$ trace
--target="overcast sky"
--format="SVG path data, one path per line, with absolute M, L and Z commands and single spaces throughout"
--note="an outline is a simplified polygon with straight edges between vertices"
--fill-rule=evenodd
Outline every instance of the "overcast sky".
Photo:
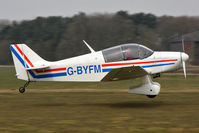
M 43 17 L 50 16 L 72 16 L 80 12 L 84 12 L 88 14 L 97 13 L 114 13 L 120 10 L 125 10 L 131 13 L 136 13 L 141 12 L 148 13 L 152 13 L 158 16 L 166 15 L 177 16 L 187 15 L 190 16 L 199 16 L 199 0 L 0 0 L 0 19 L 19 20 L 29 19 L 33 19 L 39 16 L 45 16 Z

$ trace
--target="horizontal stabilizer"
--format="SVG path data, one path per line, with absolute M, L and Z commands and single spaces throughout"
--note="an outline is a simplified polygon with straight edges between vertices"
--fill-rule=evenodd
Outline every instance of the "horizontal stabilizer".
M 40 69 L 44 69 L 49 68 L 50 65 L 45 61 L 38 61 L 36 62 L 35 62 L 33 67 L 26 68 L 26 70 L 31 70 Z
M 50 66 L 34 66 L 36 67 L 26 68 L 26 70 L 30 70 L 41 69 L 45 69 L 49 67 Z

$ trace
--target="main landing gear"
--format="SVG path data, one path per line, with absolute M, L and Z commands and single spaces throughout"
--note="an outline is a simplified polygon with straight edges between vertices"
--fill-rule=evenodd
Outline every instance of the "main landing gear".
M 30 81 L 29 81 L 27 82 L 26 82 L 24 86 L 19 88 L 19 92 L 22 93 L 26 92 L 25 91 L 25 88 L 29 85 Z
M 153 77 L 154 79 L 160 77 L 161 76 L 160 73 L 157 73 L 153 75 Z

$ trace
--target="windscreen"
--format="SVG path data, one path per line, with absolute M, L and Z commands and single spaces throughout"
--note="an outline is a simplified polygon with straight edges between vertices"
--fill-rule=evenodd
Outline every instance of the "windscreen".
M 139 45 L 139 58 L 142 59 L 146 58 L 152 55 L 153 53 L 154 52 L 150 49 L 142 45 Z

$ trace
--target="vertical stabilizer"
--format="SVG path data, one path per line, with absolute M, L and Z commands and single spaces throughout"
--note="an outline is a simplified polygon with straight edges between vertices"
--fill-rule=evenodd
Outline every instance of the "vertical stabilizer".
M 24 44 L 11 44 L 10 47 L 13 59 L 16 72 L 16 75 L 18 79 L 26 80 L 30 80 L 29 77 L 30 76 L 27 71 L 26 68 L 31 68 L 35 66 L 35 65 L 43 62 L 47 62 L 44 60 L 32 50 L 26 45 Z

